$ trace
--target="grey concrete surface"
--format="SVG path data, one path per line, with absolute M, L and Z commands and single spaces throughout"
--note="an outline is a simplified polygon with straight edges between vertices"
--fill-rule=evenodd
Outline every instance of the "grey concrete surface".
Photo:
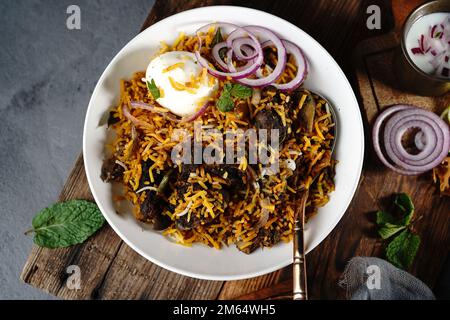
M 32 239 L 22 233 L 30 226 L 32 218 L 37 211 L 56 201 L 59 192 L 81 148 L 83 121 L 90 96 L 101 73 L 117 52 L 137 33 L 155 0 L 70 0 L 1 0 L 0 5 L 0 42 L 2 46 L 0 53 L 0 200 L 0 299 L 51 299 L 52 297 L 21 282 L 19 276 L 32 244 Z M 66 26 L 67 6 L 77 4 L 81 10 L 81 30 L 68 30 Z

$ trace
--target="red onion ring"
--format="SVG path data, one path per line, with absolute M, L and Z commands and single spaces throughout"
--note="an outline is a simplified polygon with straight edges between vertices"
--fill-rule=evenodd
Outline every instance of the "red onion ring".
M 234 54 L 238 60 L 245 60 L 243 61 L 251 60 L 257 57 L 258 54 L 256 49 L 254 47 L 254 42 L 249 38 L 242 37 L 234 40 L 232 44 L 232 49 Z
M 278 89 L 284 91 L 290 91 L 295 89 L 299 87 L 304 81 L 308 73 L 308 66 L 307 61 L 301 49 L 292 42 L 285 40 L 281 40 L 286 48 L 287 53 L 291 54 L 295 61 L 297 65 L 298 70 L 296 76 L 289 83 L 283 84 L 274 83 L 273 86 Z
M 425 134 L 424 136 L 423 132 L 419 131 L 415 136 L 414 139 L 416 148 L 421 151 L 423 151 L 427 143 L 427 141 L 424 142 L 423 139 L 425 139 Z
M 398 156 L 408 160 L 404 160 L 407 162 L 411 159 L 418 162 L 423 160 L 431 155 L 435 149 L 434 147 L 437 142 L 437 138 L 432 127 L 429 124 L 416 121 L 410 121 L 402 125 L 402 128 L 394 128 L 395 132 L 391 135 L 395 135 L 394 139 L 395 143 L 401 144 L 401 141 L 404 134 L 409 128 L 419 127 L 422 129 L 414 136 L 414 143 L 417 149 L 421 151 L 417 154 L 411 154 L 407 152 L 403 147 L 398 150 L 400 154 Z M 425 139 L 425 142 L 421 141 L 418 141 L 418 137 L 421 139 Z M 416 146 L 419 145 L 419 147 Z
M 197 60 L 201 66 L 207 69 L 208 73 L 217 78 L 225 78 L 230 77 L 234 79 L 241 79 L 249 76 L 253 74 L 261 65 L 263 61 L 263 55 L 262 50 L 257 38 L 251 33 L 247 31 L 242 28 L 226 23 L 220 23 L 216 24 L 215 23 L 204 26 L 196 31 L 198 41 L 198 49 L 195 53 Z M 213 26 L 219 27 L 224 26 L 233 26 L 236 28 L 230 35 L 227 40 L 227 45 L 232 34 L 237 34 L 238 31 L 241 34 L 245 34 L 253 40 L 255 44 L 255 49 L 258 53 L 258 55 L 253 62 L 249 67 L 239 71 L 223 72 L 217 70 L 211 67 L 209 63 L 206 59 L 202 57 L 200 51 L 202 47 L 202 42 L 200 34 Z
M 396 105 L 385 110 L 379 115 L 374 124 L 372 134 L 374 149 L 380 160 L 389 168 L 403 175 L 416 175 L 429 170 L 440 164 L 447 155 L 450 148 L 450 134 L 448 126 L 443 120 L 433 113 L 410 105 Z M 422 131 L 416 134 L 415 141 L 416 145 L 422 143 L 422 148 L 418 146 L 420 152 L 415 155 L 408 153 L 402 145 L 401 140 L 404 133 L 411 128 L 418 128 Z M 383 136 L 383 140 L 386 156 L 381 149 L 380 138 L 380 131 L 383 124 L 385 124 Z M 421 138 L 421 143 L 416 141 Z
M 282 91 L 290 91 L 294 90 L 300 86 L 304 81 L 308 73 L 308 66 L 307 61 L 301 49 L 293 43 L 289 41 L 283 39 L 282 41 L 286 48 L 287 52 L 293 56 L 298 67 L 297 73 L 295 77 L 289 82 L 285 84 L 278 84 L 276 83 L 272 84 L 274 87 Z M 263 49 L 273 44 L 269 41 L 266 41 L 261 45 Z M 257 77 L 264 77 L 260 68 L 256 73 Z
M 399 121 L 390 127 L 385 129 L 386 139 L 390 139 L 393 143 L 389 143 L 385 145 L 386 152 L 391 161 L 400 166 L 405 166 L 405 163 L 411 170 L 422 171 L 426 171 L 431 169 L 437 165 L 433 165 L 428 168 L 432 161 L 438 156 L 441 151 L 433 144 L 426 145 L 423 151 L 415 155 L 408 153 L 403 147 L 401 143 L 402 137 L 409 128 L 420 128 L 427 138 L 431 136 L 434 141 L 438 141 L 443 138 L 443 134 L 439 136 L 440 139 L 436 137 L 437 132 L 434 131 L 434 128 L 424 121 Z M 392 121 L 388 121 L 386 125 L 391 125 L 392 122 L 399 119 L 392 119 Z
M 246 61 L 248 62 L 244 65 L 236 68 L 232 63 L 232 60 L 233 50 L 228 50 L 227 55 L 227 61 L 231 61 L 231 64 L 227 63 L 227 70 L 234 72 L 247 69 L 250 66 L 254 63 L 252 60 Z M 245 48 L 244 50 L 246 50 Z M 259 68 L 258 69 L 259 71 Z
M 278 79 L 284 71 L 286 64 L 286 50 L 281 39 L 268 29 L 263 27 L 257 26 L 249 26 L 242 28 L 250 32 L 249 34 L 256 34 L 262 38 L 266 38 L 273 43 L 277 50 L 277 64 L 273 72 L 266 77 L 253 79 L 248 78 L 242 79 L 238 79 L 240 83 L 248 86 L 255 87 L 264 87 L 270 85 Z M 226 62 L 230 71 L 236 70 L 231 60 Z M 261 45 L 259 48 L 261 55 L 258 55 L 258 58 L 263 56 Z M 226 42 L 229 43 L 229 39 L 232 37 L 231 33 L 229 37 Z M 255 71 L 262 65 L 260 63 L 258 67 Z M 259 49 L 255 48 L 257 50 Z
M 215 61 L 224 71 L 228 71 L 228 68 L 226 63 L 221 59 L 220 54 L 220 50 L 227 48 L 228 48 L 226 41 L 218 43 L 212 48 L 212 55 Z
M 202 27 L 196 31 L 199 43 L 198 49 L 195 53 L 198 62 L 203 67 L 207 69 L 208 73 L 217 78 L 230 78 L 240 83 L 251 87 L 260 88 L 271 85 L 280 90 L 285 91 L 290 91 L 295 89 L 303 83 L 308 73 L 308 63 L 301 49 L 293 43 L 289 41 L 280 39 L 277 35 L 267 28 L 256 26 L 239 27 L 235 25 L 227 23 L 213 23 Z M 216 70 L 205 58 L 201 56 L 202 40 L 200 34 L 208 31 L 212 27 L 230 27 L 234 29 L 228 36 L 226 41 L 216 44 L 212 49 L 212 55 L 215 61 L 222 71 Z M 260 68 L 264 61 L 264 57 L 263 48 L 273 44 L 277 51 L 277 64 L 267 77 L 263 75 Z M 287 61 L 287 53 L 292 55 L 298 67 L 298 71 L 295 77 L 287 83 L 281 84 L 274 83 L 280 78 L 285 69 Z M 243 65 L 236 67 L 233 57 L 240 61 L 248 61 Z M 220 50 L 227 49 L 226 59 L 220 58 Z M 263 39 L 266 41 L 262 45 L 258 39 Z

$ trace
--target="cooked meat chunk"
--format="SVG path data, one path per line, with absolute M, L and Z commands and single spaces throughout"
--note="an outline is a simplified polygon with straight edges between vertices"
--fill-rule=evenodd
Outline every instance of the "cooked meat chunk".
M 165 208 L 167 204 L 166 201 L 154 192 L 148 192 L 147 196 L 143 202 L 140 207 L 140 220 L 146 222 L 147 222 L 151 221 L 154 217 L 162 212 Z
M 219 165 L 211 165 L 205 166 L 205 171 L 211 174 L 222 178 L 225 180 L 228 187 L 233 187 L 233 189 L 238 190 L 244 186 L 243 175 L 242 171 L 239 170 L 237 166 L 225 164 L 221 164 Z
M 172 221 L 168 216 L 163 214 L 156 215 L 153 221 L 153 228 L 158 231 L 167 229 L 170 225 L 171 225 Z
M 170 218 L 163 214 L 163 213 L 167 206 L 167 202 L 160 196 L 154 192 L 149 192 L 140 207 L 140 211 L 137 217 L 140 221 L 145 222 L 153 222 L 155 230 L 162 230 L 168 227 L 171 222 Z
M 253 241 L 252 245 L 249 246 L 243 249 L 238 249 L 243 252 L 247 254 L 251 253 L 260 247 L 263 246 L 271 247 L 272 246 L 280 241 L 281 237 L 280 233 L 277 230 L 273 229 L 269 230 L 264 228 L 260 228 L 257 236 Z
M 120 182 L 123 176 L 124 170 L 124 168 L 120 165 L 116 163 L 116 159 L 114 157 L 110 157 L 112 158 L 105 159 L 102 166 L 100 178 L 105 182 L 111 182 L 113 181 Z
M 178 178 L 179 182 L 187 182 L 191 173 L 195 173 L 196 169 L 197 169 L 198 165 L 192 164 L 183 164 L 182 166 L 181 173 L 180 173 Z
M 143 161 L 141 163 L 141 168 L 142 172 L 140 180 L 138 189 L 142 189 L 141 188 L 146 186 L 150 183 L 152 183 L 150 179 L 149 172 L 150 167 L 152 166 L 154 162 L 152 160 L 148 159 L 149 160 Z M 163 176 L 161 174 L 157 174 L 156 170 L 153 171 L 154 182 L 152 182 L 158 185 L 162 179 Z
M 287 127 L 282 125 L 282 121 L 276 112 L 272 110 L 260 110 L 255 117 L 255 125 L 257 129 L 267 129 L 268 141 L 266 142 L 271 143 L 271 131 L 269 130 L 275 129 L 279 129 L 279 140 L 280 146 L 286 138 L 287 132 Z
M 178 230 L 190 230 L 194 228 L 201 223 L 201 221 L 197 216 L 193 215 L 189 216 L 188 214 L 184 214 L 186 215 L 182 216 L 175 220 L 175 224 Z M 188 220 L 189 217 L 189 222 Z

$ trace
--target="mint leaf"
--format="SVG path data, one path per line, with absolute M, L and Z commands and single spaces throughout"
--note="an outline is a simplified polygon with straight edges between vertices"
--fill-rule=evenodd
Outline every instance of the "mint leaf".
M 244 86 L 240 84 L 234 84 L 231 89 L 230 92 L 230 93 L 233 97 L 238 98 L 244 99 L 248 98 L 252 96 L 252 89 L 249 87 Z
M 406 228 L 405 226 L 401 226 L 389 223 L 385 223 L 378 231 L 378 233 L 382 239 L 387 239 L 394 235 L 400 231 Z
M 230 93 L 231 90 L 233 86 L 231 83 L 225 83 L 224 88 L 223 87 L 224 92 L 226 92 Z
M 377 218 L 376 219 L 376 223 L 381 226 L 387 223 L 391 223 L 393 224 L 395 223 L 395 219 L 390 213 L 383 211 L 378 211 L 376 214 Z
M 415 257 L 419 247 L 420 243 L 420 237 L 412 233 L 408 230 L 405 230 L 397 236 L 391 241 L 386 250 L 386 256 L 389 261 L 396 266 L 402 269 L 409 269 Z
M 225 112 L 231 111 L 235 107 L 232 97 L 244 99 L 250 97 L 252 94 L 252 89 L 243 85 L 237 84 L 226 83 L 223 88 L 221 95 L 218 100 L 217 107 L 220 111 Z
M 211 47 L 212 47 L 219 43 L 223 41 L 223 37 L 222 36 L 220 27 L 218 28 L 217 29 L 213 39 L 211 43 Z
M 414 206 L 411 199 L 407 194 L 403 193 L 396 195 L 396 197 L 394 203 L 401 211 L 403 215 L 403 216 L 399 222 L 400 223 L 406 226 L 410 224 L 412 218 L 414 213 Z
M 231 111 L 234 107 L 234 102 L 229 92 L 230 91 L 224 90 L 219 98 L 216 106 L 220 111 L 225 112 Z
M 147 87 L 151 94 L 154 99 L 157 100 L 159 97 L 160 99 L 160 91 L 153 79 L 150 80 L 152 81 L 147 81 Z
M 76 244 L 84 242 L 88 238 L 104 224 L 105 220 L 99 209 L 95 203 L 90 202 L 83 200 L 72 200 L 55 204 L 42 210 L 33 218 L 32 223 L 33 229 L 28 232 L 35 232 L 34 240 L 35 244 L 42 247 L 53 248 L 67 247 Z

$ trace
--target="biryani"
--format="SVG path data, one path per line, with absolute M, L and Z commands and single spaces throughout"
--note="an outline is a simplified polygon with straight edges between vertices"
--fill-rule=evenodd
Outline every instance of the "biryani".
M 124 197 L 116 197 L 117 201 L 132 201 L 135 219 L 149 224 L 177 243 L 188 246 L 198 242 L 217 249 L 235 244 L 243 253 L 250 253 L 261 247 L 270 247 L 281 241 L 290 242 L 293 236 L 294 215 L 301 190 L 310 189 L 306 212 L 308 218 L 328 202 L 330 193 L 334 190 L 334 172 L 335 160 L 331 157 L 334 137 L 334 123 L 326 102 L 301 87 L 307 73 L 307 62 L 300 48 L 261 27 L 239 27 L 223 23 L 215 23 L 202 28 L 192 35 L 181 33 L 173 44 L 162 43 L 160 52 L 151 61 L 146 71 L 138 72 L 120 83 L 120 101 L 109 111 L 108 126 L 115 138 L 107 147 L 110 152 L 102 167 L 101 177 L 106 182 L 120 183 L 124 189 Z

